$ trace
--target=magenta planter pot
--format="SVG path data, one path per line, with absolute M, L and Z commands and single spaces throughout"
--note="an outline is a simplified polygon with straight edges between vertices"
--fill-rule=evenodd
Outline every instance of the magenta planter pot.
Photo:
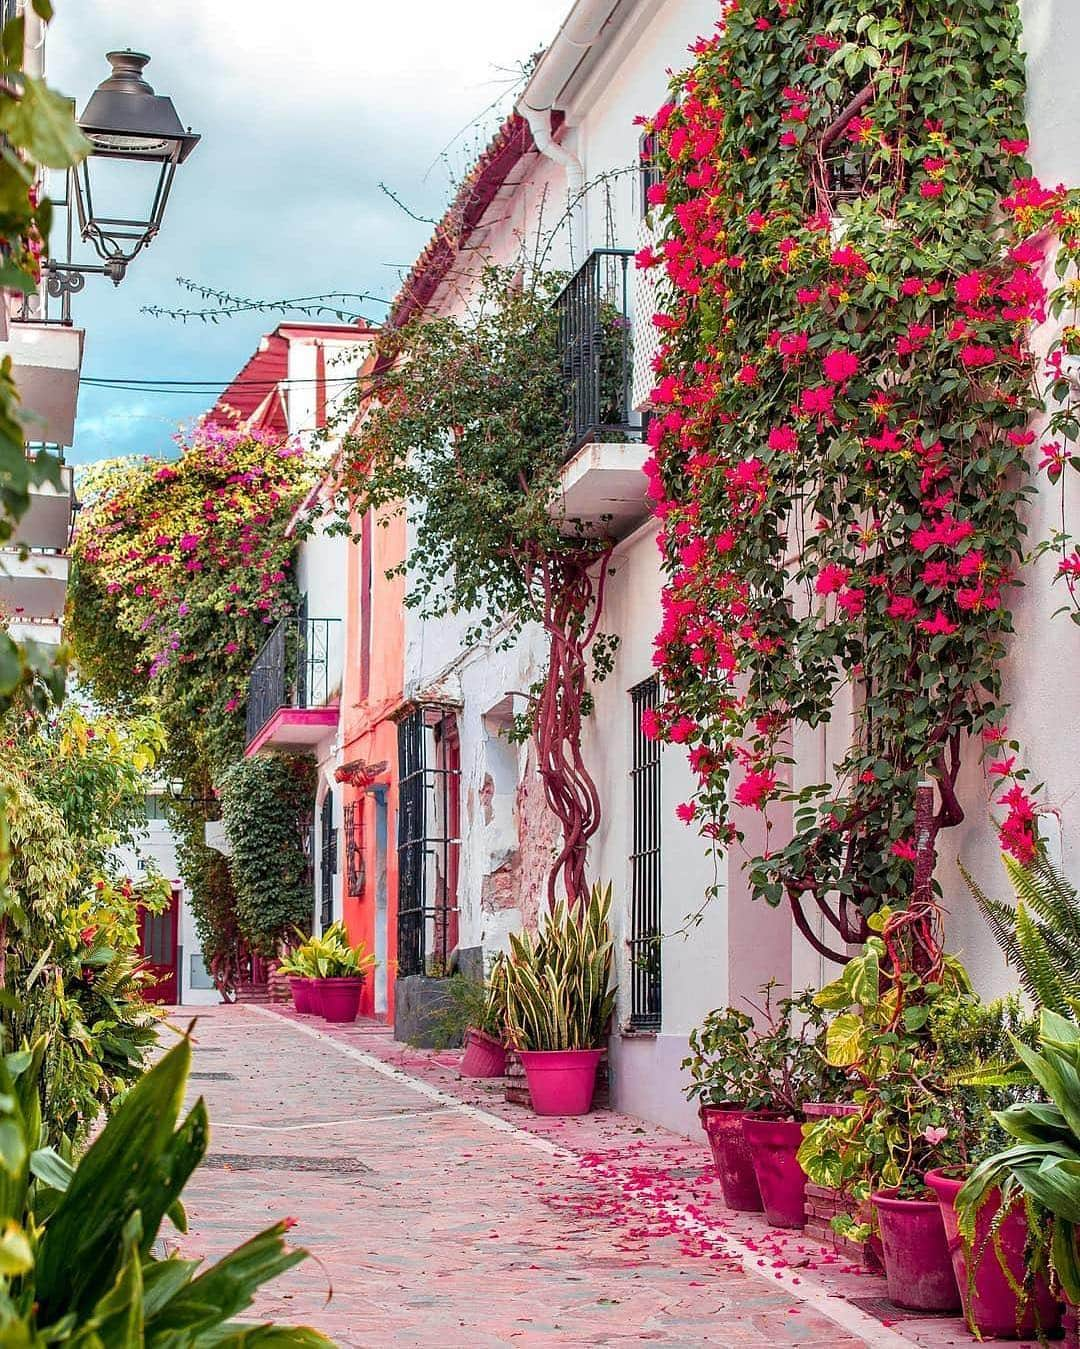
M 958 1231 L 955 1199 L 964 1182 L 935 1170 L 925 1174 L 926 1183 L 937 1195 L 948 1247 L 968 1326 L 974 1335 L 991 1338 L 1030 1338 L 1038 1331 L 1051 1332 L 1060 1326 L 1062 1309 L 1052 1294 L 1044 1277 L 1040 1276 L 1021 1317 L 1017 1297 L 1000 1265 L 992 1243 L 986 1240 L 1000 1208 L 1000 1199 L 989 1199 L 977 1216 L 973 1255 L 982 1255 L 969 1290 L 968 1251 Z M 1022 1284 L 1025 1270 L 1024 1251 L 1029 1229 L 1022 1207 L 1014 1207 L 999 1228 L 998 1241 L 1015 1283 Z
M 501 1077 L 505 1075 L 506 1063 L 506 1049 L 502 1042 L 480 1030 L 470 1028 L 466 1033 L 466 1047 L 459 1066 L 459 1072 L 465 1076 L 480 1078 Z
M 364 980 L 363 976 L 350 976 L 333 978 L 317 979 L 313 981 L 316 1001 L 315 1008 L 327 1022 L 340 1023 L 351 1023 L 356 1019 Z
M 315 1009 L 313 1001 L 314 994 L 313 985 L 315 981 L 307 977 L 289 976 L 289 985 L 295 1009 L 298 1013 L 307 1014 L 315 1014 Z
M 779 1119 L 762 1114 L 748 1113 L 743 1118 L 742 1125 L 751 1156 L 766 1218 L 771 1225 L 783 1228 L 802 1228 L 805 1224 L 805 1198 L 806 1176 L 795 1157 L 803 1139 L 803 1125 L 798 1121 Z
M 591 1107 L 598 1065 L 603 1051 L 599 1049 L 559 1051 L 518 1051 L 525 1071 L 534 1113 L 545 1116 L 572 1116 L 587 1114 Z
M 938 1200 L 904 1200 L 887 1191 L 874 1194 L 871 1200 L 877 1212 L 889 1299 L 899 1307 L 917 1311 L 944 1312 L 960 1310 L 961 1299 L 954 1272 Z
M 699 1117 L 709 1142 L 721 1186 L 724 1202 L 729 1209 L 742 1212 L 762 1212 L 763 1205 L 750 1151 L 742 1125 L 745 1110 L 735 1102 L 700 1106 Z

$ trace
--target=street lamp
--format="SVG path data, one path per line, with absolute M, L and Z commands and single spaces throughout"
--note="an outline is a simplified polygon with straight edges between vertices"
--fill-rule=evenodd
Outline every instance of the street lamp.
M 170 97 L 157 95 L 142 75 L 150 57 L 128 50 L 107 53 L 112 72 L 95 90 L 77 122 L 93 150 L 70 175 L 69 206 L 73 202 L 82 239 L 92 245 L 103 265 L 82 266 L 68 262 L 47 262 L 50 294 L 59 295 L 82 289 L 85 273 L 105 274 L 118 286 L 130 262 L 152 241 L 160 228 L 177 166 L 185 161 L 201 138 L 182 125 Z M 152 184 L 148 209 L 134 215 L 106 215 L 98 204 L 109 186 L 101 181 L 110 161 L 145 166 L 151 170 Z

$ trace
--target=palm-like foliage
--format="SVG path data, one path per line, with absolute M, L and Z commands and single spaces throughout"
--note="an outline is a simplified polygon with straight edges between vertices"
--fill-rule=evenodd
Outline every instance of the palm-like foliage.
M 539 935 L 510 936 L 511 952 L 505 964 L 506 998 L 506 1022 L 511 1042 L 519 1049 L 552 1051 L 594 1048 L 603 1042 L 614 1007 L 615 993 L 611 986 L 613 947 L 609 920 L 612 894 L 610 883 L 605 889 L 595 884 L 587 902 L 572 909 L 562 901 L 551 911 Z
M 962 866 L 961 871 L 1007 962 L 1019 972 L 1022 984 L 1036 1004 L 1064 1016 L 1076 1017 L 1075 1005 L 1080 998 L 1080 895 L 1058 868 L 1041 852 L 1030 866 L 1024 866 L 1006 854 L 1004 862 L 1016 895 L 1015 905 L 988 897 Z
M 1080 1030 L 1074 1022 L 1046 1009 L 1041 1014 L 1038 1052 L 1013 1039 L 1017 1054 L 1050 1101 L 1020 1103 L 995 1114 L 996 1119 L 1016 1144 L 978 1165 L 956 1197 L 960 1233 L 969 1243 L 974 1241 L 978 1211 L 1000 1191 L 1002 1215 L 1021 1199 L 1053 1218 L 1049 1257 L 1066 1296 L 1072 1303 L 1080 1303 L 1080 1257 L 1077 1244 L 1080 1237 Z
M 41 1038 L 32 1050 L 0 1057 L 0 1342 L 10 1346 L 68 1345 L 75 1349 L 240 1349 L 245 1346 L 317 1349 L 332 1343 L 313 1330 L 234 1321 L 250 1307 L 256 1289 L 304 1259 L 306 1251 L 285 1248 L 286 1221 L 266 1229 L 206 1269 L 196 1260 L 154 1257 L 153 1245 L 166 1215 L 182 1230 L 186 1227 L 180 1193 L 207 1150 L 208 1119 L 201 1099 L 181 1121 L 180 1114 L 191 1061 L 191 1044 L 186 1037 L 138 1081 L 74 1169 L 49 1147 L 40 1147 L 42 1116 L 37 1081 L 46 1044 Z

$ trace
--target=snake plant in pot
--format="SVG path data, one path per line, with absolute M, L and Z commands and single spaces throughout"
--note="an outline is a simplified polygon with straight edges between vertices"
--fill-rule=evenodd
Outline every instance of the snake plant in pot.
M 505 963 L 507 1029 L 512 1044 L 518 1050 L 525 1071 L 535 1113 L 545 1115 L 579 1115 L 590 1109 L 597 1070 L 616 997 L 612 985 L 613 945 L 610 926 L 611 887 L 594 886 L 587 902 L 572 908 L 562 901 L 553 908 L 538 935 L 510 936 L 511 951 Z

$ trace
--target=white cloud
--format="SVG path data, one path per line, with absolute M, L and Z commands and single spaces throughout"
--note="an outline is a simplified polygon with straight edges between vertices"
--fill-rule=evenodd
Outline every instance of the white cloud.
M 118 290 L 93 277 L 76 300 L 75 318 L 87 328 L 86 374 L 228 381 L 277 318 L 262 314 L 210 328 L 151 319 L 139 312 L 145 304 L 191 305 L 173 284 L 179 274 L 244 295 L 272 298 L 339 290 L 391 296 L 430 232 L 430 226 L 409 220 L 378 188 L 383 181 L 421 215 L 438 216 L 446 201 L 450 177 L 459 176 L 498 120 L 493 112 L 471 134 L 457 135 L 505 91 L 508 74 L 553 36 L 571 0 L 318 0 L 59 0 L 46 51 L 50 78 L 81 106 L 106 72 L 105 50 L 128 46 L 151 54 L 147 77 L 204 139 L 178 174 L 162 232 Z M 167 426 L 214 401 L 203 395 L 145 397 L 83 390 L 75 460 L 99 457 L 122 439 L 126 447 L 154 452 L 168 443 Z M 448 169 L 439 156 L 452 140 Z

